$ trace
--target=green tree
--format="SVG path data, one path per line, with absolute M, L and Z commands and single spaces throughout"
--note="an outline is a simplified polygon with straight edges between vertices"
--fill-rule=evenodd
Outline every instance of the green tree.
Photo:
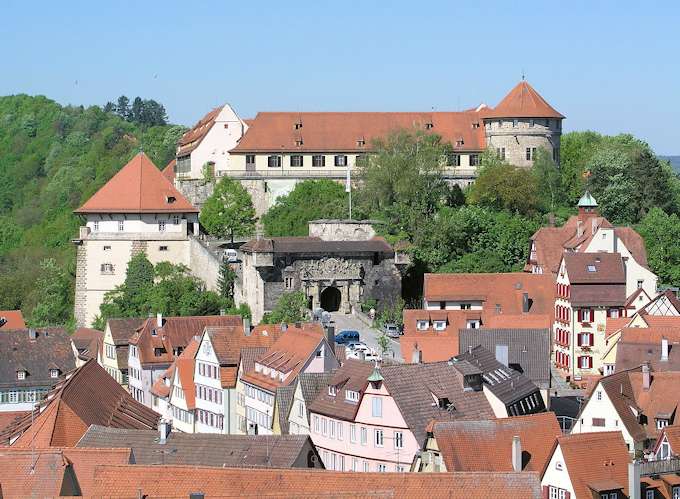
M 234 284 L 236 277 L 236 273 L 228 262 L 225 261 L 221 264 L 217 283 L 220 296 L 231 303 L 233 303 L 234 291 Z
M 386 355 L 389 349 L 390 345 L 390 340 L 388 336 L 383 332 L 377 337 L 377 343 L 380 349 L 382 357 Z
M 680 218 L 675 214 L 669 215 L 658 208 L 652 208 L 635 228 L 643 238 L 647 252 L 650 269 L 659 276 L 659 283 L 669 286 L 680 287 L 680 246 L 677 241 L 680 233 Z
M 231 237 L 232 241 L 235 236 L 249 236 L 254 232 L 256 217 L 251 197 L 245 188 L 238 182 L 226 177 L 222 177 L 215 187 L 213 194 L 209 197 L 203 206 L 200 215 L 200 222 L 207 232 L 217 237 Z
M 545 148 L 540 148 L 537 152 L 532 168 L 538 201 L 538 205 L 542 211 L 546 212 L 548 211 L 553 212 L 566 202 L 566 196 L 563 189 L 560 170 L 552 159 L 550 154 Z
M 122 95 L 117 99 L 116 111 L 119 116 L 125 120 L 129 120 L 131 116 L 131 111 L 129 105 L 129 100 L 126 96 Z
M 264 314 L 261 322 L 267 324 L 292 323 L 303 321 L 307 318 L 307 300 L 304 292 L 300 291 L 283 293 L 280 297 L 275 308 L 271 312 Z
M 321 180 L 308 180 L 298 183 L 288 195 L 279 197 L 272 208 L 262 217 L 262 221 L 266 235 L 271 237 L 284 236 L 308 236 L 308 221 L 326 218 L 346 218 L 348 214 L 348 200 L 342 184 L 332 180 L 324 179 Z
M 585 179 L 584 175 L 589 161 L 603 141 L 603 136 L 593 131 L 575 131 L 562 135 L 560 149 L 560 165 L 561 183 L 564 189 L 566 197 L 565 201 L 568 206 L 574 206 L 585 190 Z
M 40 264 L 40 276 L 35 284 L 37 292 L 37 304 L 33 309 L 29 321 L 31 326 L 38 327 L 66 325 L 71 317 L 71 308 L 70 295 L 73 291 L 68 277 L 53 259 L 45 259 Z

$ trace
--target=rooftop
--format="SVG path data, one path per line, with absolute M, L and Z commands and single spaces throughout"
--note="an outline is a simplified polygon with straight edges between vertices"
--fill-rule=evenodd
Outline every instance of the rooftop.
M 338 253 L 342 254 L 355 253 L 373 253 L 377 252 L 391 255 L 393 251 L 392 247 L 382 238 L 377 237 L 369 240 L 353 241 L 337 241 L 323 240 L 318 237 L 303 236 L 305 237 L 285 237 L 254 239 L 247 242 L 240 247 L 241 251 L 253 253 L 266 253 L 313 254 L 321 254 Z
M 177 157 L 188 155 L 196 148 L 211 129 L 224 106 L 218 106 L 209 112 L 204 116 L 189 130 L 182 135 L 178 142 Z
M 5 331 L 13 329 L 22 329 L 26 328 L 26 326 L 21 310 L 6 310 L 4 311 L 0 311 L 0 331 Z
M 646 328 L 634 327 L 626 327 L 621 329 L 621 336 L 616 348 L 616 370 L 620 371 L 634 368 L 648 362 L 653 371 L 680 371 L 680 316 L 676 327 L 664 327 L 654 326 Z M 666 360 L 662 360 L 662 342 L 665 338 L 668 344 L 668 356 Z
M 495 108 L 487 112 L 485 117 L 490 118 L 553 118 L 562 119 L 565 117 L 551 107 L 545 99 L 526 81 L 523 80 L 513 88 Z

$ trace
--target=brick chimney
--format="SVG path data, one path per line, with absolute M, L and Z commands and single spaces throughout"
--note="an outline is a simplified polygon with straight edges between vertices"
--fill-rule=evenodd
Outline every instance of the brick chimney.
M 156 315 L 156 320 L 157 328 L 162 328 L 163 326 L 163 316 L 161 312 L 158 312 Z
M 513 436 L 512 443 L 512 464 L 514 472 L 522 472 L 522 448 L 520 438 L 519 436 Z
M 668 339 L 664 337 L 663 339 L 662 337 L 661 348 L 661 361 L 666 362 L 668 361 L 669 352 L 669 348 Z
M 413 348 L 411 363 L 418 364 L 422 363 L 422 352 L 418 347 L 417 342 L 414 346 L 414 350 Z
M 642 367 L 642 385 L 643 390 L 647 391 L 650 389 L 651 381 L 651 374 L 649 364 L 643 364 Z

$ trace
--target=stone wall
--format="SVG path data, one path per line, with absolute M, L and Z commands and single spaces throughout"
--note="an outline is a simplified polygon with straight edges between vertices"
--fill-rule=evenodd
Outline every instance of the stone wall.
M 491 120 L 485 124 L 487 143 L 487 148 L 492 152 L 496 152 L 498 148 L 505 148 L 505 160 L 512 165 L 530 168 L 533 164 L 533 160 L 526 160 L 526 148 L 546 149 L 552 155 L 554 149 L 560 150 L 561 127 L 555 119 L 548 120 L 548 125 L 544 119 L 530 119 L 526 118 L 515 120 L 501 120 L 503 125 L 499 125 L 499 120 Z
M 375 231 L 370 220 L 316 220 L 309 222 L 309 237 L 318 237 L 326 241 L 363 241 L 372 239 L 375 235 Z
M 81 244 L 76 247 L 76 272 L 75 287 L 74 310 L 74 315 L 77 327 L 86 327 L 87 323 L 87 244 L 84 240 Z
M 221 261 L 218 250 L 214 250 L 205 242 L 191 236 L 189 237 L 190 245 L 190 269 L 192 274 L 204 281 L 208 290 L 216 291 Z

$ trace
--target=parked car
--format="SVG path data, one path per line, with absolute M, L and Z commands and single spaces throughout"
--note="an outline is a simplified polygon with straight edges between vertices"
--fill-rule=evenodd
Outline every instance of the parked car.
M 226 259 L 229 263 L 233 263 L 238 261 L 238 254 L 236 250 L 234 249 L 229 248 L 224 251 L 224 255 Z
M 361 342 L 350 342 L 346 344 L 346 347 L 353 351 L 360 352 L 358 351 L 368 352 L 371 350 L 370 349 L 365 343 Z
M 394 338 L 398 337 L 401 335 L 401 331 L 399 326 L 395 324 L 391 323 L 386 323 L 383 327 L 383 332 L 388 336 Z
M 369 361 L 378 361 L 378 362 L 382 360 L 381 356 L 375 352 L 372 351 L 368 351 L 370 352 L 365 353 L 364 360 Z
M 355 330 L 344 330 L 335 335 L 335 342 L 338 344 L 346 344 L 352 342 L 359 342 L 360 338 L 359 332 Z

